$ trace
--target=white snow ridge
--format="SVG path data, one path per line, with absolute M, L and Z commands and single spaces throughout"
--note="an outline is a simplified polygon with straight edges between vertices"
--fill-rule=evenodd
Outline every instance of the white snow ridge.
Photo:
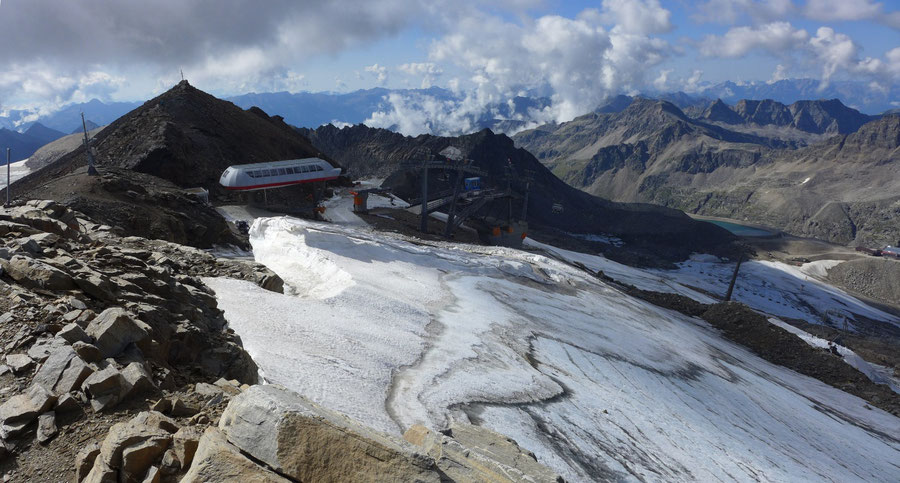
M 440 429 L 452 418 L 471 421 L 508 435 L 570 481 L 625 480 L 897 481 L 900 469 L 900 419 L 866 405 L 863 400 L 759 358 L 718 335 L 707 323 L 628 297 L 579 270 L 544 256 L 520 250 L 452 244 L 417 244 L 368 230 L 282 218 L 257 219 L 250 232 L 255 256 L 291 285 L 293 295 L 274 294 L 245 281 L 208 279 L 227 318 L 267 378 L 374 427 L 397 435 L 416 422 Z

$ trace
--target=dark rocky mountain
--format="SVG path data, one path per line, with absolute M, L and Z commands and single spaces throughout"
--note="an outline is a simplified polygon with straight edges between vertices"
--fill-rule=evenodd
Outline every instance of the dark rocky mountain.
M 761 125 L 789 126 L 805 132 L 830 135 L 839 134 L 848 134 L 856 131 L 864 124 L 875 118 L 864 114 L 846 106 L 837 99 L 830 100 L 804 101 L 798 101 L 788 106 L 772 100 L 755 101 L 743 100 L 735 105 L 734 110 L 740 118 L 746 122 Z
M 717 99 L 705 109 L 699 118 L 707 121 L 720 122 L 727 124 L 741 124 L 745 122 L 745 119 L 738 114 L 720 99 Z
M 749 220 L 805 236 L 812 236 L 840 243 L 873 244 L 895 243 L 900 235 L 900 204 L 900 168 L 897 161 L 898 117 L 890 116 L 863 124 L 869 117 L 836 101 L 801 101 L 788 106 L 772 101 L 742 101 L 732 108 L 717 100 L 704 112 L 703 121 L 689 119 L 673 105 L 638 99 L 632 106 L 618 114 L 584 116 L 571 122 L 520 133 L 514 137 L 518 145 L 527 148 L 567 182 L 590 193 L 620 201 L 656 203 L 699 214 Z
M 700 97 L 719 98 L 732 105 L 743 99 L 752 99 L 756 100 L 771 99 L 784 104 L 790 104 L 807 99 L 841 99 L 843 103 L 868 114 L 878 114 L 894 107 L 891 103 L 900 97 L 900 86 L 894 85 L 890 86 L 884 91 L 873 90 L 867 82 L 854 80 L 844 81 L 833 81 L 824 86 L 819 79 L 786 79 L 773 82 L 763 82 L 737 83 L 728 81 L 713 85 L 703 86 L 692 95 Z
M 219 243 L 236 243 L 223 219 L 212 208 L 197 202 L 184 193 L 183 188 L 200 186 L 209 189 L 213 199 L 227 195 L 217 182 L 222 172 L 228 165 L 315 156 L 321 154 L 309 141 L 278 117 L 270 117 L 258 108 L 243 110 L 229 102 L 218 99 L 183 82 L 118 119 L 99 132 L 91 141 L 102 177 L 88 177 L 85 173 L 87 158 L 83 144 L 15 183 L 12 192 L 16 196 L 56 200 L 87 214 L 97 220 L 119 228 L 125 233 L 207 247 Z M 305 200 L 307 192 L 298 186 L 279 190 L 279 196 Z
M 74 134 L 83 133 L 85 126 L 89 132 L 90 131 L 102 126 L 89 119 L 86 119 L 83 125 L 78 127 L 73 130 L 70 134 Z
M 626 201 L 640 201 L 645 182 L 654 183 L 654 175 L 670 171 L 690 174 L 709 173 L 721 167 L 733 168 L 753 165 L 763 159 L 763 154 L 773 149 L 787 146 L 787 142 L 730 130 L 720 126 L 688 118 L 678 107 L 666 101 L 636 98 L 630 106 L 619 114 L 591 114 L 577 118 L 570 122 L 520 133 L 514 136 L 517 145 L 531 151 L 558 176 L 570 184 L 602 197 Z
M 23 133 L 42 143 L 42 146 L 58 139 L 66 135 L 65 133 L 47 127 L 39 123 L 34 123 Z
M 6 148 L 10 149 L 11 162 L 16 162 L 28 158 L 36 151 L 44 145 L 65 135 L 64 134 L 48 128 L 39 124 L 36 124 L 24 132 L 20 133 L 9 129 L 0 128 L 0 164 L 6 164 Z
M 136 171 L 166 179 L 181 187 L 203 186 L 216 194 L 221 194 L 218 180 L 223 170 L 231 165 L 293 158 L 314 157 L 320 153 L 306 138 L 299 134 L 279 117 L 271 117 L 258 108 L 243 110 L 229 102 L 218 99 L 183 81 L 169 91 L 145 103 L 112 123 L 95 138 L 98 162 L 104 165 Z
M 679 211 L 643 204 L 629 204 L 612 202 L 572 188 L 555 176 L 525 149 L 517 149 L 510 138 L 484 130 L 474 134 L 456 137 L 440 137 L 428 135 L 409 137 L 390 131 L 358 125 L 341 129 L 327 125 L 314 130 L 304 129 L 299 130 L 327 154 L 345 165 L 355 178 L 371 176 L 387 177 L 384 183 L 400 195 L 418 196 L 420 179 L 416 173 L 397 170 L 402 161 L 427 159 L 451 147 L 459 149 L 462 155 L 489 173 L 483 182 L 485 186 L 505 187 L 505 174 L 508 165 L 520 176 L 530 171 L 534 178 L 529 190 L 528 215 L 529 233 L 603 233 L 618 236 L 633 250 L 643 248 L 646 258 L 673 258 L 684 257 L 697 250 L 721 250 L 729 236 L 705 223 L 697 223 Z M 562 205 L 562 213 L 554 212 L 553 204 Z M 448 188 L 453 179 L 447 181 Z
M 617 113 L 622 111 L 628 107 L 633 102 L 634 98 L 626 95 L 618 95 L 610 99 L 607 99 L 602 105 L 593 112 L 601 114 Z

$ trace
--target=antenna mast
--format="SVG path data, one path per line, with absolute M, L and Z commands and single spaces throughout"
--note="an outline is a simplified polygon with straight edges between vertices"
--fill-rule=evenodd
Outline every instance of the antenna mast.
M 88 158 L 88 175 L 95 176 L 99 174 L 95 167 L 95 163 L 92 151 L 89 142 L 84 115 L 83 111 L 81 114 L 83 124 L 84 136 L 84 144 L 85 148 Z

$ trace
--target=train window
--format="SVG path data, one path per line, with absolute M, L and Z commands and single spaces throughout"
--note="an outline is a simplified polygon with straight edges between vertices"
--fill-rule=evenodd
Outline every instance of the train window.
M 285 175 L 286 173 L 285 169 L 283 168 L 278 168 L 278 175 Z
M 301 171 L 305 173 L 309 171 L 308 168 L 309 167 L 305 165 L 300 168 L 303 170 Z
M 294 174 L 294 172 L 293 167 L 286 167 L 285 170 L 287 174 Z
M 316 165 L 316 167 L 315 165 L 316 171 L 323 171 L 323 168 L 320 166 Z

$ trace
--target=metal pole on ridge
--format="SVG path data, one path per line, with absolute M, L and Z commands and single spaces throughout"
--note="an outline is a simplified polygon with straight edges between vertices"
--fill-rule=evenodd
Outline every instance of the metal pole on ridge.
M 10 188 L 11 170 L 10 165 L 11 149 L 7 148 L 6 152 L 7 168 L 7 179 L 6 198 L 6 202 L 5 207 L 9 207 L 11 203 L 10 192 Z

